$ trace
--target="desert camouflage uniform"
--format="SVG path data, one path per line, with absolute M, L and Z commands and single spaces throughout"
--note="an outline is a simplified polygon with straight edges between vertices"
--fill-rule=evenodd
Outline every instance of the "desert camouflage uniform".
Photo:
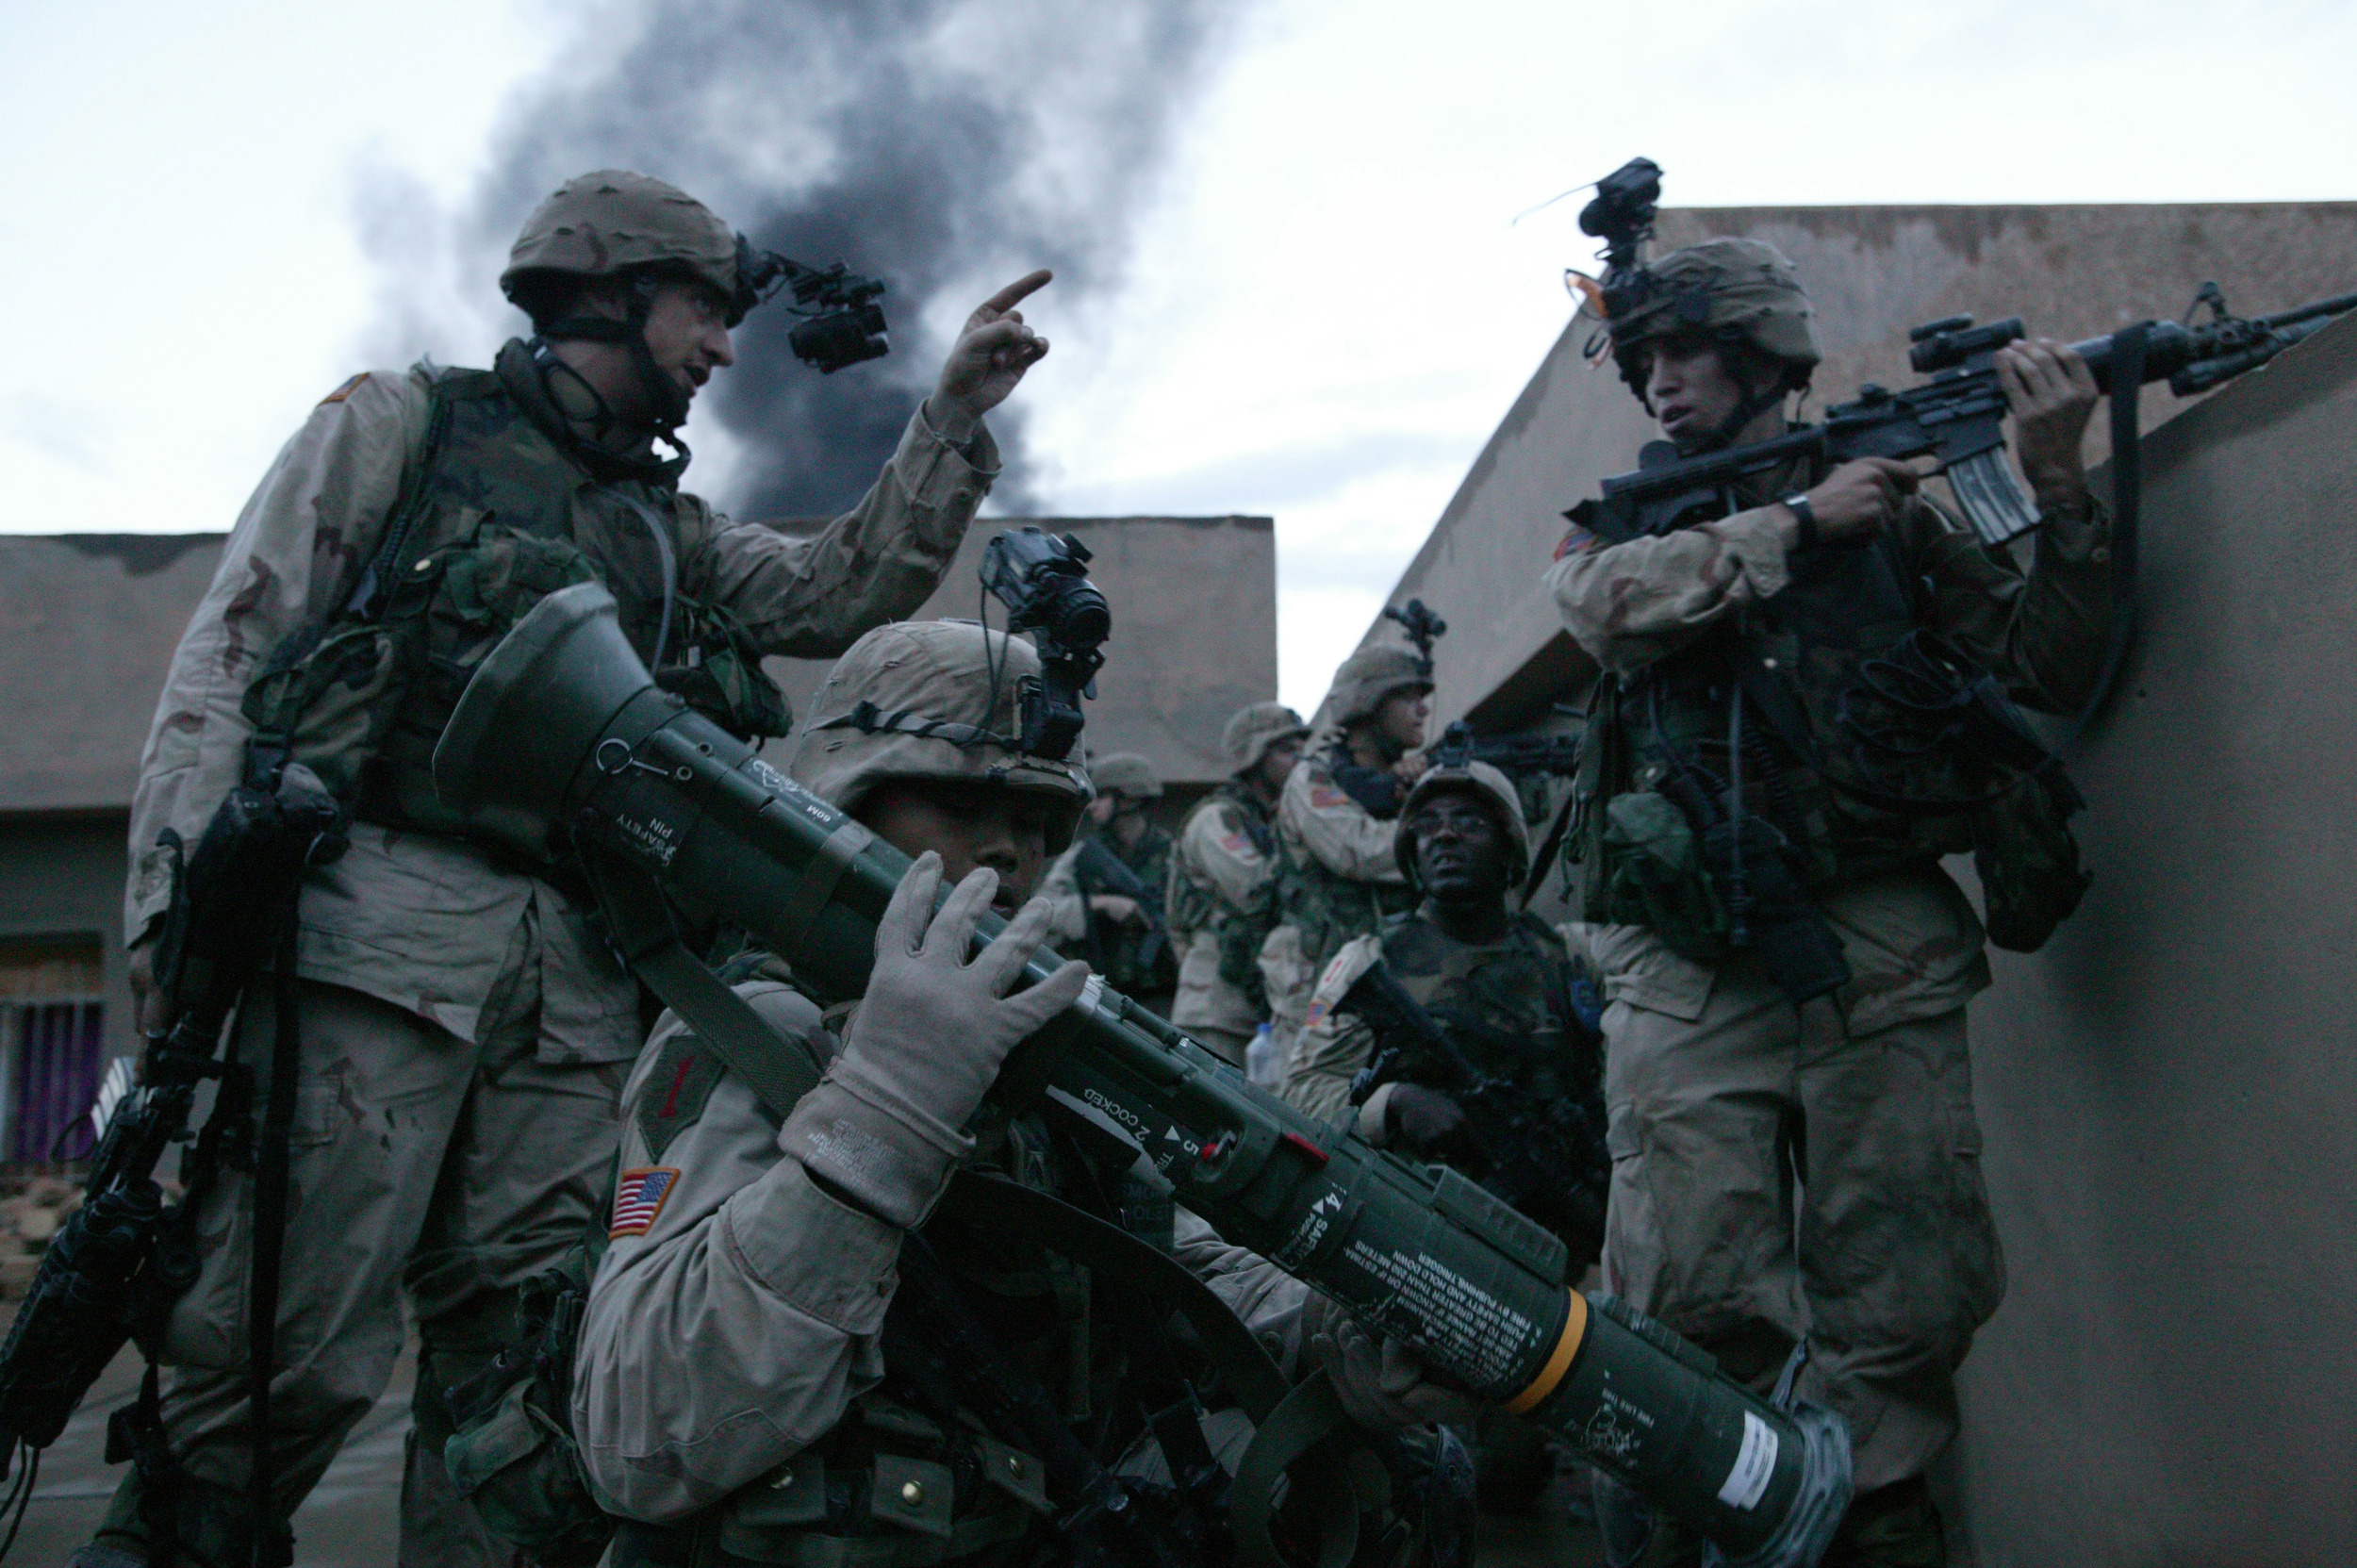
M 1812 889 L 1854 977 L 1831 999 L 1796 1013 L 1749 949 L 1713 966 L 1688 959 L 1640 925 L 1596 927 L 1591 942 L 1606 979 L 1607 1094 L 1615 1175 L 1605 1259 L 1607 1287 L 1715 1352 L 1737 1375 L 1772 1380 L 1796 1340 L 1809 1341 L 1802 1392 L 1840 1411 L 1853 1428 L 1860 1493 L 1917 1475 L 1957 1429 L 1953 1374 L 2003 1294 L 2003 1263 L 1982 1181 L 1966 1043 L 1965 1002 L 1990 982 L 1980 919 L 1936 860 L 1920 855 Z M 2026 575 L 1920 499 L 1904 506 L 1889 536 L 1926 625 L 2034 707 L 2067 713 L 2090 692 L 2102 663 L 2110 605 L 2104 514 L 2050 519 Z M 1630 680 L 1678 655 L 1745 606 L 1772 602 L 1805 566 L 1786 553 L 1764 503 L 1807 481 L 1788 473 L 1727 520 L 1609 546 L 1576 530 L 1546 579 L 1571 634 L 1613 680 Z
M 1271 814 L 1244 784 L 1230 780 L 1195 806 L 1183 823 L 1171 857 L 1166 908 L 1172 946 L 1178 960 L 1178 982 L 1171 1020 L 1238 1065 L 1265 1011 L 1258 998 L 1258 945 L 1277 846 Z
M 1306 1022 L 1312 989 L 1321 971 L 1347 940 L 1375 933 L 1386 916 L 1406 911 L 1415 902 L 1394 853 L 1393 833 L 1408 785 L 1398 783 L 1386 808 L 1374 810 L 1337 782 L 1338 768 L 1369 774 L 1352 763 L 1339 735 L 1326 747 L 1304 755 L 1288 777 L 1277 813 L 1278 859 L 1272 883 L 1276 926 L 1262 946 L 1259 963 L 1277 1031 L 1280 1060 L 1291 1053 L 1293 1037 Z
M 440 1420 L 434 1381 L 455 1381 L 508 1335 L 514 1288 L 576 1242 L 610 1169 L 619 1081 L 641 1038 L 636 986 L 590 927 L 585 895 L 560 875 L 518 866 L 453 839 L 361 820 L 346 856 L 313 874 L 302 899 L 298 955 L 303 1081 L 297 1088 L 275 1400 L 281 1506 L 291 1510 L 385 1388 L 402 1344 L 404 1293 L 426 1344 L 419 1420 L 430 1433 Z M 284 638 L 343 604 L 404 488 L 420 481 L 436 370 L 357 375 L 319 405 L 249 501 L 170 668 L 146 749 L 131 815 L 126 937 L 151 934 L 170 897 L 169 866 L 155 846 L 166 827 L 192 844 L 242 768 L 250 725 L 240 705 L 259 665 Z M 632 476 L 600 483 L 575 463 L 552 479 L 570 503 L 574 535 L 626 606 L 663 599 L 661 523 L 681 593 L 730 613 L 767 652 L 811 657 L 837 653 L 866 627 L 914 610 L 938 584 L 998 465 L 987 433 L 953 448 L 918 414 L 876 485 L 855 508 L 807 538 L 726 519 L 676 487 L 678 465 L 632 464 Z M 203 1223 L 207 1266 L 173 1314 L 164 1342 L 166 1418 L 182 1462 L 199 1482 L 243 1488 L 249 1179 L 227 1171 Z M 489 1549 L 457 1520 L 430 1438 L 404 1490 L 411 1549 L 459 1561 Z M 518 341 L 501 351 L 498 376 L 543 433 L 565 426 Z M 267 1065 L 270 1009 L 257 1009 L 239 1046 L 243 1060 Z
M 1044 1536 L 1050 1514 L 1041 1460 L 940 1414 L 941 1390 L 921 1387 L 884 1352 L 903 1231 L 824 1190 L 780 1145 L 795 1137 L 668 1015 L 624 1089 L 624 1171 L 663 1173 L 668 1185 L 652 1219 L 619 1224 L 598 1276 L 576 1372 L 574 1425 L 600 1502 L 630 1521 L 702 1527 L 726 1550 L 761 1561 L 805 1561 L 812 1550 L 903 1568 L 967 1559 L 1025 1535 Z M 1082 1426 L 1120 1406 L 1125 1345 L 1092 1311 L 1091 1276 L 1028 1235 L 963 1213 L 928 1218 L 919 1233 L 1020 1352 L 1069 1421 Z M 1162 1240 L 1251 1327 L 1297 1359 L 1307 1289 L 1163 1200 Z M 1122 1190 L 1123 1178 L 1029 1116 L 1010 1122 L 986 1111 L 964 1164 L 1046 1191 Z M 765 980 L 739 989 L 765 1017 L 827 1060 L 843 1027 L 785 983 Z M 1232 1411 L 1206 1418 L 1207 1439 L 1231 1463 L 1251 1431 Z M 616 1563 L 659 1560 L 662 1536 L 626 1530 Z M 1128 1462 L 1151 1467 L 1158 1456 L 1145 1437 Z M 902 1487 L 914 1479 L 924 1506 L 902 1507 Z

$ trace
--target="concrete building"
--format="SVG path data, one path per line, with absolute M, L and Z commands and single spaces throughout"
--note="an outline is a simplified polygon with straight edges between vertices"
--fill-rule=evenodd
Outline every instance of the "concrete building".
M 2093 806 L 2077 826 L 2097 880 L 2081 912 L 2036 955 L 1996 954 L 1998 984 L 1972 1006 L 1982 1161 L 2008 1254 L 2010 1291 L 1964 1373 L 1965 1438 L 1943 1467 L 1963 1560 L 1985 1564 L 2333 1563 L 2356 1554 L 2357 1263 L 2347 1239 L 2357 1209 L 2357 842 L 2348 801 L 2357 773 L 2357 684 L 2347 675 L 2357 619 L 2357 321 L 2347 322 L 2191 406 L 2149 389 L 2138 633 L 2111 710 L 2069 758 Z M 1720 209 L 1662 214 L 1662 249 L 1720 233 L 1767 238 L 1792 256 L 1819 299 L 1831 352 L 1820 393 L 1845 399 L 1863 379 L 1904 385 L 1904 329 L 1956 311 L 2021 316 L 2049 336 L 2085 338 L 2138 316 L 2175 317 L 2205 278 L 2254 315 L 2357 287 L 2357 204 L 2179 207 Z M 1459 628 L 1441 647 L 1435 717 L 1504 729 L 1537 721 L 1592 678 L 1537 582 L 1564 528 L 1559 512 L 1631 462 L 1650 429 L 1610 370 L 1581 363 L 1588 324 L 1575 322 L 1545 358 L 1396 587 L 1393 602 L 1420 596 Z
M 219 560 L 223 535 L 0 536 L 0 1164 L 41 1162 L 87 1107 L 104 1059 L 134 1048 L 121 929 L 128 813 L 140 759 L 169 659 Z M 975 616 L 979 553 L 992 533 L 1028 521 L 1079 536 L 1096 555 L 1090 571 L 1112 603 L 1115 628 L 1088 722 L 1093 750 L 1144 751 L 1171 784 L 1166 809 L 1179 809 L 1226 775 L 1217 734 L 1234 708 L 1276 695 L 1274 533 L 1267 518 L 1189 518 L 987 520 L 976 526 L 943 588 L 918 617 Z M 801 710 L 827 662 L 773 660 L 770 667 Z M 1004 624 L 1004 609 L 992 601 L 992 622 Z

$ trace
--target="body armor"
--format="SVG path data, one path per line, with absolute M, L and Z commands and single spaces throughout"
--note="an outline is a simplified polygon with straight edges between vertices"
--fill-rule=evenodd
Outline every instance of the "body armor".
M 1633 675 L 1598 681 L 1580 769 L 1578 831 L 1573 848 L 1586 866 L 1584 914 L 1589 920 L 1646 925 L 1689 957 L 1714 963 L 1740 941 L 1742 873 L 1772 859 L 1805 890 L 1974 851 L 1990 896 L 1989 933 L 2002 946 L 2035 948 L 2075 902 L 2085 882 L 2065 819 L 2081 805 L 2076 793 L 1994 681 L 1926 629 L 1928 589 L 1889 531 L 1868 541 L 1795 553 L 1789 586 L 1772 599 L 1744 607 L 1696 643 Z
M 426 448 L 359 587 L 340 614 L 304 629 L 276 649 L 244 699 L 257 744 L 308 764 L 364 820 L 456 834 L 462 825 L 436 796 L 430 754 L 477 663 L 541 597 L 576 582 L 598 580 L 617 597 L 625 632 L 662 684 L 742 737 L 784 734 L 791 720 L 783 695 L 761 668 L 759 647 L 728 611 L 681 591 L 682 561 L 711 514 L 675 487 L 682 461 L 631 463 L 586 453 L 568 440 L 525 345 L 511 341 L 491 371 L 447 371 L 433 384 Z

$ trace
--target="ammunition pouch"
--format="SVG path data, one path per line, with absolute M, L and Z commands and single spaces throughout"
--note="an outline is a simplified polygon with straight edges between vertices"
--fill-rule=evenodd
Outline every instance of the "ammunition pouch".
M 1684 812 L 1666 795 L 1653 791 L 1632 791 L 1612 796 L 1604 805 L 1599 864 L 1591 869 L 1590 918 L 1608 923 L 1640 925 L 1651 930 L 1677 953 L 1700 963 L 1720 963 L 1731 950 L 1732 921 L 1722 890 L 1706 863 L 1703 844 Z
M 454 1490 L 472 1506 L 487 1531 L 550 1568 L 586 1568 L 597 1561 L 615 1527 L 590 1493 L 570 1426 L 569 1395 L 573 1356 L 601 1244 L 585 1241 L 563 1264 L 526 1282 L 519 1315 L 519 1337 L 484 1372 L 445 1395 L 454 1430 L 444 1446 L 443 1462 Z

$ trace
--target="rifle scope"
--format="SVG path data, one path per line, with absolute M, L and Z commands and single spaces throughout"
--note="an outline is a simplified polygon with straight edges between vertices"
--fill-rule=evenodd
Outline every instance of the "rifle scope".
M 1815 1408 L 1778 1409 L 1721 1374 L 1708 1357 L 1625 1307 L 1568 1289 L 1562 1243 L 1455 1171 L 1409 1164 L 1278 1102 L 1172 1026 L 1092 979 L 1080 1000 L 1012 1055 L 994 1094 L 1115 1125 L 1153 1160 L 1184 1203 L 1226 1235 L 1329 1295 L 1370 1329 L 1409 1340 L 1432 1365 L 1488 1401 L 1548 1425 L 1669 1515 L 1698 1530 L 1744 1568 L 1800 1568 L 1818 1560 L 1848 1504 L 1851 1450 L 1838 1417 Z M 654 683 L 621 634 L 613 600 L 601 586 L 582 583 L 548 597 L 519 623 L 475 674 L 434 754 L 438 792 L 482 836 L 538 854 L 563 840 L 626 863 L 692 910 L 727 915 L 790 963 L 799 982 L 823 1003 L 858 997 L 868 982 L 877 922 L 909 861 Z M 1002 925 L 985 916 L 975 938 L 986 942 Z

